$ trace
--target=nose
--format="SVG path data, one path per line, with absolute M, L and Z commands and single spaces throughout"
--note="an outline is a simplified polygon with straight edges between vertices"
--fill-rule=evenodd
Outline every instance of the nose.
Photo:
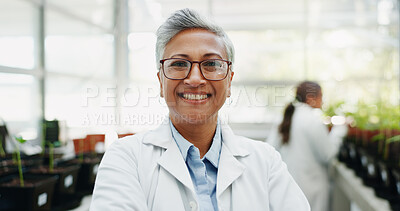
M 200 67 L 198 63 L 194 63 L 191 68 L 192 68 L 188 76 L 183 80 L 184 84 L 189 85 L 193 87 L 198 87 L 203 85 L 206 83 L 206 79 L 203 76 L 200 70 Z

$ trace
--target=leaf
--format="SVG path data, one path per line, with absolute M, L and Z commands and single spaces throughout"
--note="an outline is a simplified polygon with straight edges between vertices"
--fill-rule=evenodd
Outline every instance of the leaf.
M 16 140 L 22 144 L 26 142 L 26 140 L 21 137 L 15 137 Z
M 384 140 L 385 139 L 385 135 L 383 133 L 379 133 L 381 134 L 378 134 L 372 137 L 371 139 L 373 142 L 381 140 Z
M 400 135 L 396 135 L 398 136 L 394 136 L 386 140 L 387 143 L 396 142 L 400 142 Z

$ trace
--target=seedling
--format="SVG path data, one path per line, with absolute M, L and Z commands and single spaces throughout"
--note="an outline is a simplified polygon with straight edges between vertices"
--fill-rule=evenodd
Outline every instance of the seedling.
M 384 158 L 387 159 L 389 155 L 389 150 L 388 148 L 390 143 L 396 142 L 400 142 L 400 135 L 396 135 L 398 136 L 394 136 L 388 139 L 386 139 L 385 147 Z M 400 160 L 399 158 L 398 164 L 400 167 Z
M 5 151 L 3 147 L 3 141 L 6 141 L 2 139 L 4 138 L 3 137 L 0 133 L 0 156 L 4 158 L 6 155 Z
M 19 145 L 20 144 L 16 144 L 16 148 L 17 158 L 19 174 L 20 184 L 21 187 L 24 187 L 24 183 L 23 176 L 21 160 Z M 16 137 L 15 139 L 20 143 L 22 144 L 26 142 L 26 140 L 21 137 Z
M 380 154 L 384 154 L 382 153 L 384 149 L 384 141 L 386 138 L 385 134 L 381 131 L 380 133 L 372 137 L 371 140 L 373 142 L 380 142 L 378 143 L 378 147 L 377 152 Z
M 45 154 L 46 138 L 46 125 L 45 120 L 42 125 L 42 136 L 43 138 L 41 143 L 42 147 L 42 151 L 41 155 L 43 158 Z
M 49 171 L 51 174 L 54 170 L 54 147 L 56 147 L 60 146 L 60 142 L 55 142 L 53 143 L 49 141 L 47 141 L 47 144 L 49 148 Z
M 48 142 L 49 150 L 49 171 L 51 174 L 54 170 L 54 145 L 50 142 Z

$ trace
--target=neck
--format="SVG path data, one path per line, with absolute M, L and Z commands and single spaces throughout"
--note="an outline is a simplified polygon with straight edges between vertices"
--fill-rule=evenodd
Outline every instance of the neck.
M 197 123 L 192 123 L 185 121 L 181 119 L 175 119 L 170 116 L 171 121 L 174 126 L 179 133 L 187 140 L 199 149 L 201 159 L 205 155 L 211 146 L 216 129 L 218 119 L 217 116 L 213 117 L 213 118 L 203 122 Z

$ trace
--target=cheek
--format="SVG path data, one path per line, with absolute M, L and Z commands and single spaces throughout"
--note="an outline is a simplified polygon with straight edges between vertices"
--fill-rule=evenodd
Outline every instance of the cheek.
M 177 84 L 172 81 L 164 80 L 163 87 L 164 98 L 165 97 L 171 97 L 175 96 L 175 89 L 177 85 Z
M 220 84 L 219 84 L 216 86 L 215 87 L 217 95 L 220 98 L 226 98 L 230 95 L 230 91 L 229 84 L 228 82 L 224 82 Z

